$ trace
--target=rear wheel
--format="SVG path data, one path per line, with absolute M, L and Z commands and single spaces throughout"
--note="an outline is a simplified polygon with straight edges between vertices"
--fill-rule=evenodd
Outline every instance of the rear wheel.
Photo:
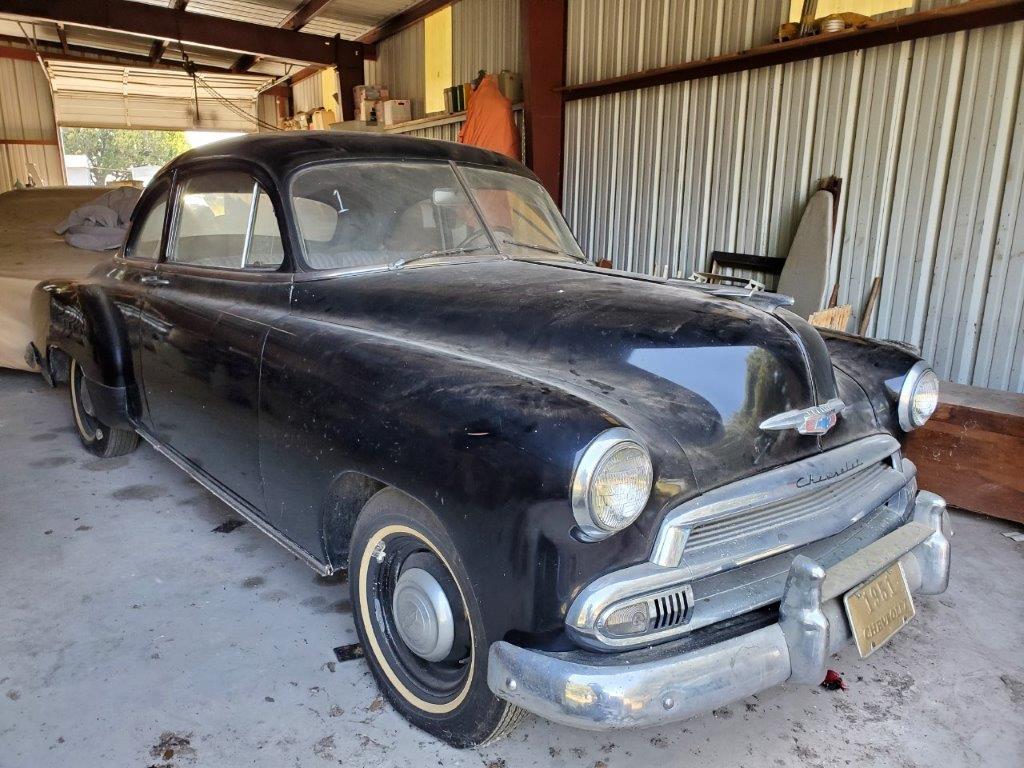
M 492 694 L 486 684 L 486 666 L 489 641 L 485 634 L 481 614 L 460 557 L 439 521 L 429 510 L 403 493 L 387 487 L 369 500 L 358 517 L 351 543 L 349 581 L 356 624 L 366 657 L 378 685 L 395 708 L 413 724 L 457 747 L 477 746 L 510 732 L 526 713 Z
M 80 367 L 73 358 L 70 363 L 68 376 L 71 405 L 78 434 L 84 447 L 95 455 L 106 458 L 124 455 L 134 450 L 138 446 L 139 436 L 133 431 L 109 426 L 96 417 L 92 402 Z

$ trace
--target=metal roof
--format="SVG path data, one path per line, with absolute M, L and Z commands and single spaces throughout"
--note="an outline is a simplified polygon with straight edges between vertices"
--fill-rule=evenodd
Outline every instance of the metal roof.
M 414 4 L 416 0 L 331 0 L 307 23 L 300 28 L 302 32 L 331 37 L 337 35 L 346 40 L 354 40 L 381 23 Z M 303 0 L 189 0 L 184 10 L 189 13 L 234 19 L 278 28 L 298 8 L 303 5 Z M 113 55 L 148 56 L 153 40 L 137 35 L 66 25 L 65 30 L 67 43 L 73 47 L 85 47 Z M 59 45 L 60 40 L 56 25 L 51 23 L 32 23 L 0 15 L 0 35 L 15 38 L 24 38 L 26 34 L 42 42 Z M 186 45 L 185 50 L 189 58 L 198 64 L 227 69 L 239 58 L 239 52 Z M 295 71 L 296 65 L 262 58 L 251 67 L 251 71 L 279 77 Z M 180 63 L 183 59 L 176 43 L 166 46 L 162 61 L 167 64 Z M 174 7 L 174 0 L 127 0 L 162 7 Z

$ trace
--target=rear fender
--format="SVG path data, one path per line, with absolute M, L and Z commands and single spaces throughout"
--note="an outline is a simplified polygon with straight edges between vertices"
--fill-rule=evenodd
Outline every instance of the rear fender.
M 76 361 L 81 368 L 99 419 L 110 426 L 130 427 L 132 415 L 139 404 L 131 362 L 128 334 L 122 313 L 98 286 L 69 283 L 50 288 L 50 325 L 47 343 L 48 359 L 52 363 L 57 356 L 53 350 L 58 350 Z

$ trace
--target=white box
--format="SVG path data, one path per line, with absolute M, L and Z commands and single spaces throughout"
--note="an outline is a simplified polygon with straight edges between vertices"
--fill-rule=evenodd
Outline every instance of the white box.
M 411 120 L 411 101 L 404 99 L 393 99 L 377 103 L 377 116 L 378 124 L 388 126 L 393 125 Z

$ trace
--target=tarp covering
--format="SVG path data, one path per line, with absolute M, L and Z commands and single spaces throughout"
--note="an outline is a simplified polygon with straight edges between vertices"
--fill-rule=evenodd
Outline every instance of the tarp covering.
M 0 367 L 33 370 L 25 358 L 29 342 L 43 343 L 48 321 L 45 295 L 34 290 L 41 282 L 52 279 L 73 279 L 86 275 L 98 264 L 110 259 L 110 253 L 99 253 L 73 248 L 54 232 L 54 226 L 77 207 L 99 196 L 104 191 L 91 187 L 52 187 L 8 191 L 0 195 Z
M 96 251 L 115 250 L 123 245 L 126 237 L 135 205 L 142 191 L 132 187 L 121 187 L 109 191 L 97 198 L 72 210 L 67 217 L 55 229 L 56 234 L 63 235 L 67 243 L 76 248 Z
M 494 75 L 486 75 L 472 94 L 468 104 L 466 120 L 458 136 L 459 142 L 495 151 L 518 160 L 520 148 L 518 129 L 515 122 L 511 103 L 500 91 L 497 79 Z

